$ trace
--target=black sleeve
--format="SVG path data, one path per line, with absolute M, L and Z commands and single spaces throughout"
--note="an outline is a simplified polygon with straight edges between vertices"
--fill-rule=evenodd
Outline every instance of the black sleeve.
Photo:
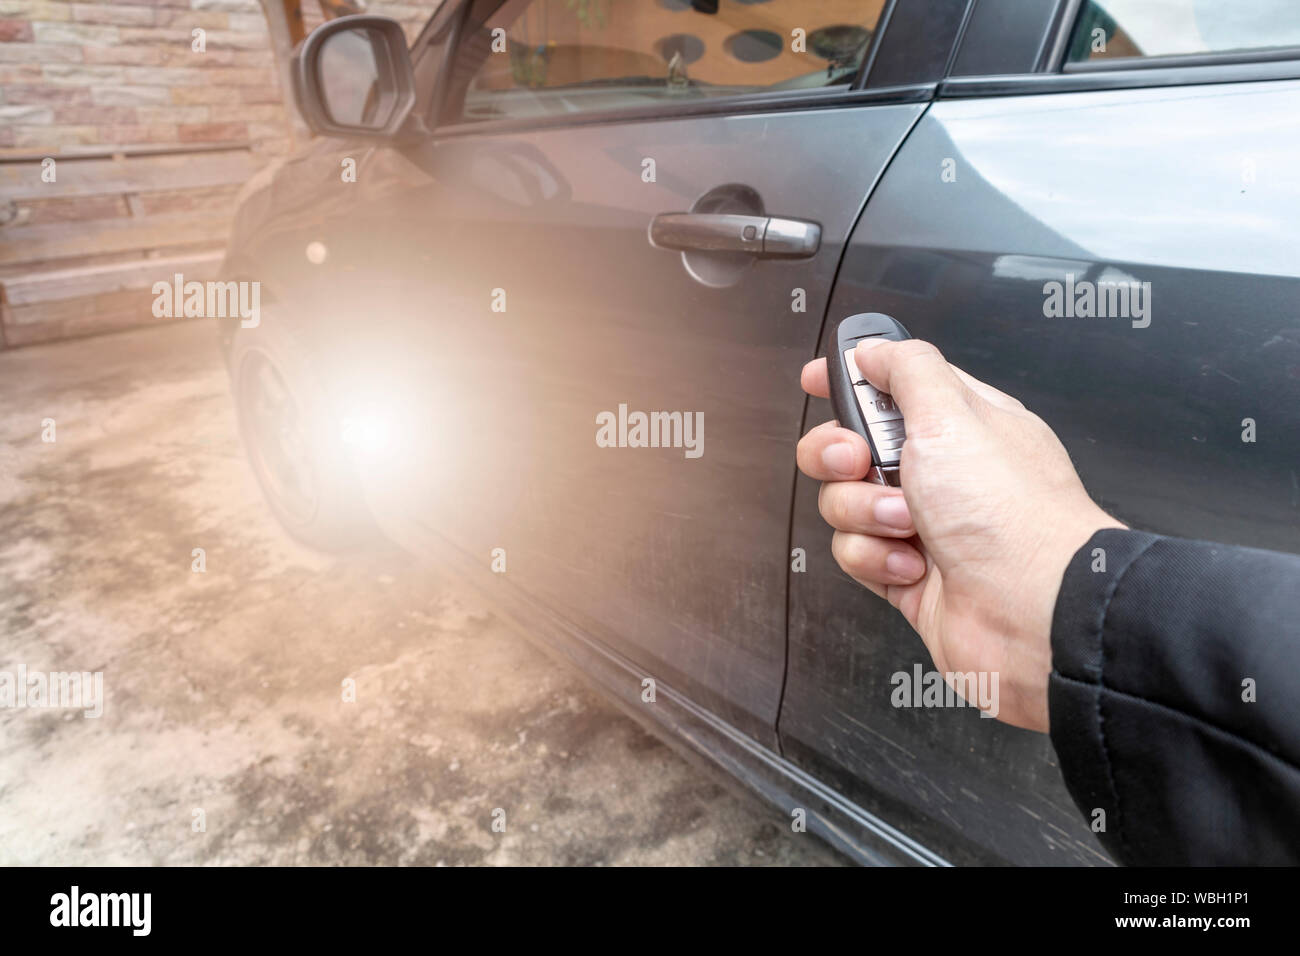
M 1050 733 L 1069 792 L 1095 830 L 1113 858 L 1130 865 L 1300 864 L 1300 556 L 1117 530 L 1102 530 L 1076 553 L 1065 573 L 1055 609 L 1052 632 L 1053 669 L 1049 684 Z

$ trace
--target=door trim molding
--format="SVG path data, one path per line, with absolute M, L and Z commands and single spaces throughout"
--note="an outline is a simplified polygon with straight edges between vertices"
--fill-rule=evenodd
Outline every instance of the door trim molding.
M 950 78 L 938 85 L 937 99 L 952 99 L 1010 96 L 1105 90 L 1204 85 L 1296 79 L 1300 79 L 1300 60 L 1275 60 L 1256 62 L 1238 62 L 1189 66 L 1162 65 L 1156 68 L 1094 70 L 1051 74 L 1046 73 Z
M 695 703 L 656 677 L 656 703 L 649 707 L 639 698 L 646 671 L 591 637 L 548 606 L 478 562 L 430 528 L 403 523 L 404 535 L 395 534 L 397 528 L 385 528 L 400 545 L 435 562 L 452 576 L 490 599 L 507 623 L 532 644 L 576 669 L 601 690 L 602 696 L 686 758 L 750 790 L 789 816 L 794 808 L 805 809 L 808 829 L 859 865 L 951 867 L 949 861 Z
M 827 90 L 749 94 L 683 103 L 667 103 L 629 109 L 602 111 L 584 114 L 534 118 L 519 118 L 443 125 L 437 128 L 433 138 L 456 137 L 627 123 L 684 119 L 706 116 L 723 116 L 830 109 L 841 109 L 861 106 L 928 102 L 934 98 L 937 84 L 927 83 L 906 86 L 859 90 Z

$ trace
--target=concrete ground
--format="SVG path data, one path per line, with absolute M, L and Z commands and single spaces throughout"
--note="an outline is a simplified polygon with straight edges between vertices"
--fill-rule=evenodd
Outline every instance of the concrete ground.
M 80 710 L 0 708 L 0 864 L 839 864 L 843 860 L 809 834 L 793 834 L 783 816 L 686 762 L 590 690 L 584 682 L 503 625 L 476 596 L 460 593 L 437 572 L 392 549 L 334 559 L 298 547 L 275 524 L 243 457 L 213 327 L 194 322 L 0 354 L 0 672 L 103 671 L 103 716 L 86 719 Z M 356 680 L 356 703 L 342 702 L 344 679 Z M 204 548 L 206 572 L 192 571 L 194 548 Z M 491 827 L 497 810 L 504 811 L 504 833 Z M 54 442 L 41 440 L 53 418 Z

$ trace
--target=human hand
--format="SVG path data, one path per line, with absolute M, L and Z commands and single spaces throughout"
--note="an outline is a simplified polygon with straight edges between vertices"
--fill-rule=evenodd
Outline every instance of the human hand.
M 999 674 L 999 720 L 1030 729 L 1047 732 L 1052 615 L 1063 574 L 1074 553 L 1100 528 L 1125 527 L 1091 501 L 1058 438 L 1046 424 L 1015 399 L 950 365 L 933 345 L 919 340 L 894 341 L 865 340 L 856 347 L 857 367 L 876 388 L 890 393 L 903 413 L 907 432 L 900 465 L 901 489 L 862 481 L 871 465 L 870 447 L 861 436 L 830 421 L 814 428 L 798 442 L 799 470 L 823 482 L 818 503 L 823 518 L 836 529 L 831 550 L 843 571 L 897 608 L 922 638 L 939 672 L 986 672 Z M 819 358 L 804 367 L 801 384 L 812 396 L 829 397 L 826 361 Z

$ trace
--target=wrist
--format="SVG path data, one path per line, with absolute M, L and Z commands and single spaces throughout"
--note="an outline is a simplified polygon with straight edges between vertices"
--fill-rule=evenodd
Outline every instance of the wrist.
M 1043 585 L 1040 602 L 1035 615 L 1035 632 L 1031 642 L 1040 653 L 1033 655 L 1036 666 L 1034 677 L 1034 703 L 1033 712 L 1036 716 L 1034 729 L 1044 733 L 1051 732 L 1048 708 L 1048 682 L 1053 668 L 1052 645 L 1052 632 L 1056 609 L 1066 572 L 1081 550 L 1087 546 L 1097 532 L 1106 529 L 1128 530 L 1126 526 L 1090 501 L 1087 513 L 1062 525 L 1052 544 L 1043 558 Z M 1088 557 L 1095 567 L 1105 567 L 1105 554 L 1098 548 Z

